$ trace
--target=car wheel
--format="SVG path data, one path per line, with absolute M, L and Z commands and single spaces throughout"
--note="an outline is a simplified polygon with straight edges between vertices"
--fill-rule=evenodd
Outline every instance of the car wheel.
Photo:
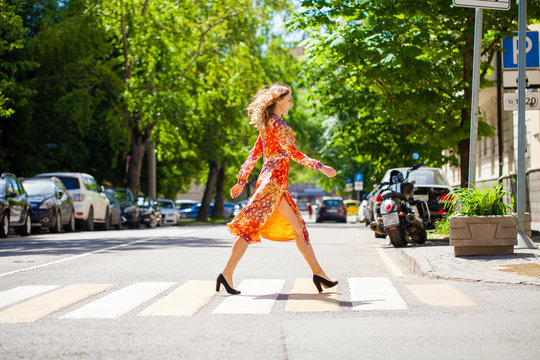
M 21 227 L 19 232 L 20 236 L 27 236 L 31 234 L 32 228 L 31 216 L 27 212 L 24 225 Z
M 111 215 L 109 211 L 109 209 L 108 208 L 106 214 L 102 228 L 105 232 L 106 231 L 110 230 L 111 226 Z
M 6 212 L 5 214 L 4 212 L 0 226 L 0 238 L 5 238 L 8 236 L 9 232 L 9 218 Z M 5 210 L 8 211 L 10 210 Z
M 94 229 L 94 222 L 93 209 L 91 206 L 87 220 L 83 223 L 83 226 L 84 230 L 89 231 L 93 231 Z
M 157 218 L 155 216 L 151 215 L 148 223 L 148 227 L 151 228 L 155 228 L 157 226 L 158 222 Z
M 70 220 L 69 221 L 67 225 L 66 223 L 65 230 L 68 232 L 75 232 L 76 230 L 76 226 L 75 217 L 73 211 L 72 211 L 70 216 Z
M 61 231 L 62 226 L 61 221 L 61 217 L 60 212 L 56 212 L 54 225 L 50 228 L 50 231 L 53 233 L 60 233 Z

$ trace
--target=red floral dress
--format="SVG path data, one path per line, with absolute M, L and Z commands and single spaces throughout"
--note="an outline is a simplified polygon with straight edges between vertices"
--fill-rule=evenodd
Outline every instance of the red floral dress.
M 295 145 L 296 141 L 290 127 L 279 117 L 272 115 L 265 129 L 260 131 L 256 142 L 238 175 L 238 183 L 244 186 L 248 177 L 261 155 L 264 155 L 264 163 L 256 184 L 255 191 L 248 203 L 232 221 L 227 224 L 230 231 L 235 235 L 241 237 L 250 243 L 260 242 L 260 237 L 276 241 L 289 241 L 295 239 L 292 227 L 280 214 L 276 209 L 283 197 L 287 201 L 302 227 L 305 243 L 309 244 L 309 237 L 305 223 L 295 203 L 287 189 L 288 183 L 289 164 L 291 158 L 310 169 L 319 170 L 322 166 L 321 162 L 310 158 L 296 149 Z

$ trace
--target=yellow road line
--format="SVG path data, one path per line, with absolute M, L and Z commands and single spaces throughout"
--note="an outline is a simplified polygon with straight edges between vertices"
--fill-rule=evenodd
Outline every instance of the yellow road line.
M 395 264 L 385 252 L 382 247 L 377 247 L 376 250 L 379 255 L 382 259 L 385 264 L 389 269 L 392 274 L 396 277 L 404 277 L 403 273 Z
M 217 294 L 215 291 L 215 281 L 205 280 L 190 280 L 185 283 L 166 296 L 151 305 L 138 314 L 138 316 L 190 316 L 195 314 Z
M 420 285 L 405 285 L 418 299 L 426 304 L 433 306 L 476 306 L 477 304 L 456 288 L 450 284 L 422 284 Z
M 324 290 L 323 293 L 319 294 L 311 279 L 299 278 L 295 282 L 285 306 L 285 311 L 292 312 L 333 312 L 339 310 L 339 304 L 338 295 L 335 288 Z
M 68 306 L 83 300 L 93 295 L 100 293 L 113 286 L 112 284 L 74 284 L 32 299 L 6 309 L 0 313 L 0 323 L 9 323 L 32 322 L 62 309 Z

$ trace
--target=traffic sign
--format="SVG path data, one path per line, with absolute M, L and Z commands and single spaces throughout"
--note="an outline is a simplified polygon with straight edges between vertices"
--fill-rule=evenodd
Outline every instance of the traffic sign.
M 526 110 L 540 110 L 540 93 L 534 92 L 527 92 L 525 95 L 525 106 Z M 504 93 L 503 98 L 503 105 L 505 111 L 518 111 L 518 93 Z
M 508 10 L 510 7 L 510 0 L 453 0 L 453 4 L 456 6 L 463 7 L 484 8 L 491 9 Z
M 363 189 L 363 174 L 359 173 L 356 173 L 354 176 L 354 190 L 358 191 L 362 191 Z
M 345 190 L 346 192 L 350 192 L 353 191 L 353 179 L 349 178 L 346 178 L 345 181 Z
M 526 31 L 526 68 L 540 68 L 540 54 L 539 31 Z M 503 53 L 503 69 L 518 69 L 518 57 L 519 53 L 518 46 L 518 32 L 514 32 L 515 36 L 506 38 L 502 41 Z
M 503 73 L 503 88 L 510 89 L 517 89 L 518 85 L 518 70 L 504 70 Z M 526 71 L 526 78 L 525 84 L 526 88 L 535 88 L 540 87 L 540 69 L 530 69 Z

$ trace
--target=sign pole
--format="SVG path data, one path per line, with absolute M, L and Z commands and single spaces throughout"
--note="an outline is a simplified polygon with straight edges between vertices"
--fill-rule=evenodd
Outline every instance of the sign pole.
M 469 162 L 468 183 L 468 188 L 472 188 L 475 184 L 476 180 L 476 167 L 477 149 L 478 127 L 478 105 L 479 91 L 480 69 L 481 48 L 482 32 L 483 10 L 482 8 L 476 8 L 475 19 L 474 47 L 473 60 L 473 73 L 471 98 L 471 113 L 470 136 Z
M 518 239 L 518 247 L 536 248 L 532 242 L 525 233 L 524 229 L 525 211 L 525 188 L 526 184 L 525 171 L 525 142 L 526 138 L 525 119 L 525 94 L 526 62 L 526 10 L 527 0 L 520 0 L 518 14 L 518 106 L 518 158 L 517 181 L 517 213 L 519 228 Z

